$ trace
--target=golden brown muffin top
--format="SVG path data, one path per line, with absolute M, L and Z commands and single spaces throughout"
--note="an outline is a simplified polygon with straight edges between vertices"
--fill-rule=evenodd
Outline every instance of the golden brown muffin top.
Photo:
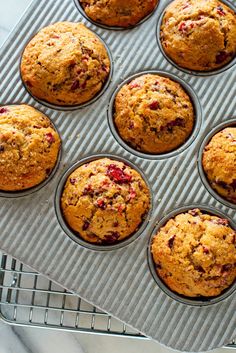
M 210 141 L 205 148 L 203 153 L 203 157 L 202 161 L 204 170 L 211 186 L 222 196 L 226 199 L 236 204 L 236 127 L 228 127 L 214 135 Z
M 102 158 L 97 160 L 84 164 L 77 168 L 68 178 L 63 191 L 61 201 L 62 212 L 67 223 L 78 235 L 90 243 L 105 244 L 112 244 L 117 242 L 126 238 L 135 232 L 141 224 L 150 207 L 150 195 L 149 190 L 145 182 L 139 173 L 129 166 L 120 161 L 114 160 L 107 158 Z
M 28 89 L 35 97 L 58 105 L 75 105 L 84 103 L 90 100 L 101 90 L 109 75 L 110 69 L 110 61 L 105 47 L 96 35 L 80 23 L 62 22 L 58 22 L 42 29 L 33 37 L 24 50 L 21 63 L 21 70 L 22 78 Z
M 110 26 L 127 27 L 135 25 L 152 12 L 159 1 L 157 0 L 97 0 L 81 0 L 80 3 L 88 17 L 90 17 L 94 21 L 106 25 Z
M 137 150 L 146 153 L 158 154 L 162 153 L 169 152 L 183 144 L 187 140 L 193 129 L 195 119 L 193 106 L 189 97 L 180 84 L 168 78 L 153 74 L 146 74 L 136 78 L 121 88 L 115 98 L 114 111 L 114 123 L 122 139 L 132 147 Z
M 164 15 L 161 30 L 161 40 L 163 48 L 167 55 L 181 67 L 193 70 L 206 71 L 216 69 L 221 67 L 230 61 L 236 55 L 236 16 L 233 10 L 220 1 L 214 0 L 174 0 L 167 8 Z
M 55 130 L 50 121 L 45 115 L 32 107 L 27 105 L 12 105 L 0 107 L 0 190 L 9 191 L 18 191 L 30 188 L 39 184 L 47 178 L 56 164 L 60 147 L 60 138 L 58 134 Z
M 216 296 L 233 283 L 236 277 L 236 231 L 230 227 L 228 220 L 215 216 L 204 213 L 197 209 L 186 212 L 179 214 L 167 222 L 154 236 L 151 249 L 157 273 L 171 290 L 180 294 L 190 297 L 204 296 L 207 297 Z

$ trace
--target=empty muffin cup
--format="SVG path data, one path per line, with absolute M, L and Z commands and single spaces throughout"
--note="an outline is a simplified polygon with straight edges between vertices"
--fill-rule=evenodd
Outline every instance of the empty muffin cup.
M 141 158 L 154 159 L 163 159 L 175 156 L 183 151 L 191 145 L 197 136 L 201 125 L 201 107 L 197 96 L 190 86 L 181 79 L 167 72 L 152 70 L 137 73 L 129 77 L 118 86 L 111 96 L 108 108 L 108 122 L 112 133 L 118 142 L 122 146 L 131 153 L 136 155 Z
M 42 104 L 50 108 L 65 111 L 70 111 L 85 107 L 95 102 L 106 90 L 111 80 L 113 68 L 111 52 L 103 40 L 96 34 L 81 23 L 65 22 L 58 22 L 43 28 L 31 38 L 24 48 L 21 59 L 20 68 L 21 78 L 25 88 L 32 97 Z
M 231 208 L 236 208 L 236 120 L 232 119 L 218 125 L 210 131 L 203 140 L 198 153 L 198 168 L 201 179 L 204 185 L 216 200 Z
M 31 106 L 24 104 L 7 104 L 0 107 L 0 158 L 0 197 L 14 198 L 28 195 L 44 187 L 53 177 L 59 165 L 61 156 L 61 139 L 56 127 L 48 117 L 38 110 Z
M 67 170 L 62 177 L 58 185 L 55 197 L 55 207 L 58 220 L 64 232 L 79 244 L 92 250 L 115 250 L 129 244 L 136 239 L 142 234 L 148 223 L 150 217 L 152 206 L 152 197 L 149 185 L 144 175 L 136 166 L 122 158 L 110 155 L 94 155 L 83 159 L 76 163 Z
M 236 63 L 236 16 L 235 18 L 236 9 L 234 5 L 226 0 L 219 2 L 215 0 L 211 0 L 208 5 L 206 1 L 207 10 L 212 12 L 207 16 L 203 13 L 204 9 L 199 9 L 198 4 L 194 5 L 181 0 L 169 1 L 168 5 L 163 9 L 157 23 L 156 35 L 159 48 L 166 60 L 178 69 L 191 75 L 204 76 L 216 75 L 227 70 Z M 229 42 L 224 33 L 229 33 L 229 26 L 232 34 Z M 209 42 L 209 36 L 213 37 Z M 191 21 L 191 10 L 193 18 Z M 222 27 L 222 19 L 223 21 L 223 30 Z M 174 27 L 175 31 L 171 32 Z M 210 10 L 209 5 L 212 5 Z M 172 22 L 171 18 L 175 19 Z
M 117 1 L 117 5 L 118 6 L 114 7 L 114 0 L 109 8 L 107 0 L 103 10 L 99 4 L 92 4 L 92 6 L 89 6 L 89 1 L 74 0 L 74 4 L 81 14 L 89 21 L 95 25 L 105 29 L 112 30 L 124 30 L 131 29 L 141 24 L 151 17 L 158 5 L 159 0 L 144 2 L 143 7 L 140 6 L 140 3 L 135 4 L 135 1 L 133 1 L 133 6 L 135 6 L 136 11 L 133 9 L 131 9 L 131 5 L 127 2 L 123 1 L 123 5 L 120 0 Z M 109 10 L 111 11 L 110 16 L 108 16 Z
M 148 247 L 148 262 L 151 273 L 158 286 L 171 298 L 183 304 L 194 306 L 208 306 L 219 302 L 225 299 L 235 291 L 236 287 L 235 259 L 236 255 L 235 245 L 236 225 L 232 220 L 221 212 L 213 208 L 199 205 L 192 205 L 182 207 L 172 211 L 160 220 L 151 235 Z

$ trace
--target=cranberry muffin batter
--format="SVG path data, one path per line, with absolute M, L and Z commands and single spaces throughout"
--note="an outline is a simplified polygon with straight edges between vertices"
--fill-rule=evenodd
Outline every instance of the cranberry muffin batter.
M 192 297 L 202 296 L 207 297 L 216 296 L 220 294 L 234 282 L 236 277 L 236 232 L 229 225 L 228 220 L 207 214 L 203 213 L 200 210 L 196 209 L 178 215 L 168 221 L 158 232 L 153 239 L 151 250 L 158 275 L 172 291 L 185 296 Z
M 227 200 L 231 202 L 236 204 L 236 127 L 228 127 L 219 132 L 213 136 L 211 140 L 205 148 L 203 154 L 202 163 L 204 171 L 212 188 L 220 195 Z
M 146 74 L 136 78 L 122 87 L 116 96 L 114 106 L 114 122 L 118 132 L 122 139 L 128 144 L 135 149 L 142 152 L 152 154 L 159 154 L 169 152 L 175 149 L 184 143 L 188 138 L 192 132 L 195 120 L 193 106 L 188 95 L 180 85 L 168 78 L 153 74 Z
M 143 221 L 150 207 L 150 197 L 149 190 L 144 180 L 138 172 L 122 162 L 106 158 L 102 158 L 82 165 L 75 170 L 68 178 L 63 191 L 61 199 L 61 207 L 63 215 L 69 227 L 82 238 L 88 242 L 98 244 L 112 244 L 120 241 L 132 235 L 139 227 Z
M 184 68 L 200 71 L 207 71 L 220 68 L 226 64 L 234 58 L 236 53 L 236 15 L 233 10 L 218 0 L 174 0 L 167 8 L 164 15 L 161 28 L 161 42 L 165 52 L 175 63 Z
M 22 78 L 29 91 L 37 98 L 57 105 L 78 105 L 86 102 L 92 99 L 103 87 L 108 78 L 110 70 L 110 61 L 106 49 L 98 37 L 81 23 L 61 22 L 50 25 L 40 30 L 27 45 L 23 53 L 21 64 L 21 72 Z
M 90 17 L 93 21 L 109 26 L 127 27 L 135 25 L 152 12 L 156 6 L 159 0 L 94 0 L 81 0 L 80 3 L 88 17 Z
M 60 138 L 58 134 L 55 130 L 50 121 L 45 115 L 32 107 L 27 105 L 12 105 L 0 107 L 0 190 L 7 191 L 19 191 L 33 187 L 39 184 L 47 178 L 56 164 L 60 147 Z

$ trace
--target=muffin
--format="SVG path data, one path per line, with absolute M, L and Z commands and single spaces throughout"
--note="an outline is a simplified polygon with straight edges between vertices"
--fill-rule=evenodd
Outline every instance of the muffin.
M 107 26 L 127 27 L 134 26 L 153 11 L 157 4 L 158 0 L 119 0 L 81 0 L 80 3 L 86 14 L 90 18 L 94 21 Z
M 48 117 L 32 107 L 27 105 L 12 105 L 0 107 L 0 190 L 5 191 L 19 191 L 33 187 L 39 184 L 48 178 L 57 161 L 60 148 L 60 138 L 51 123 Z
M 203 213 L 198 208 L 176 216 L 168 221 L 158 232 L 153 239 L 151 250 L 158 275 L 171 290 L 179 294 L 189 297 L 199 297 L 197 296 L 209 297 L 216 296 L 220 294 L 234 282 L 236 277 L 236 232 L 230 226 L 227 219 Z
M 146 74 L 136 78 L 122 87 L 119 91 L 115 98 L 114 107 L 114 123 L 121 138 L 129 145 L 133 148 L 144 153 L 155 154 L 159 154 L 169 152 L 181 146 L 188 138 L 192 132 L 195 118 L 193 106 L 189 97 L 180 84 L 171 80 L 171 79 L 153 74 Z
M 138 230 L 146 215 L 150 207 L 150 196 L 148 187 L 140 174 L 129 166 L 120 161 L 103 158 L 82 165 L 75 170 L 68 178 L 63 190 L 61 200 L 61 209 L 65 220 L 70 228 L 78 235 L 86 241 L 90 243 L 101 244 L 111 244 L 116 243 L 128 237 Z
M 48 26 L 42 29 L 33 37 L 24 50 L 21 62 L 21 73 L 22 79 L 30 93 L 37 98 L 59 106 L 68 105 L 78 105 L 86 102 L 90 100 L 100 92 L 108 78 L 110 70 L 110 62 L 108 54 L 105 47 L 98 37 L 81 23 L 59 22 Z
M 164 15 L 161 27 L 160 39 L 164 50 L 167 56 L 175 62 L 179 66 L 187 69 L 201 71 L 208 71 L 220 68 L 229 62 L 235 57 L 236 51 L 236 16 L 233 10 L 220 1 L 214 0 L 174 0 L 167 8 Z
M 236 204 L 236 127 L 228 127 L 214 135 L 210 141 L 205 148 L 203 153 L 202 162 L 203 169 L 210 184 L 213 189 L 221 196 L 232 203 Z

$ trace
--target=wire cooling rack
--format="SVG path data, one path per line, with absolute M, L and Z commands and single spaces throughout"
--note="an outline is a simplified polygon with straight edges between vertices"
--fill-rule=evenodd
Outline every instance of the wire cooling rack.
M 0 318 L 11 324 L 25 326 L 31 326 L 81 332 L 132 337 L 138 339 L 148 339 L 129 327 L 118 320 L 99 310 L 76 295 L 69 292 L 21 263 L 10 256 L 0 253 Z M 226 348 L 236 348 L 236 342 L 232 342 Z

